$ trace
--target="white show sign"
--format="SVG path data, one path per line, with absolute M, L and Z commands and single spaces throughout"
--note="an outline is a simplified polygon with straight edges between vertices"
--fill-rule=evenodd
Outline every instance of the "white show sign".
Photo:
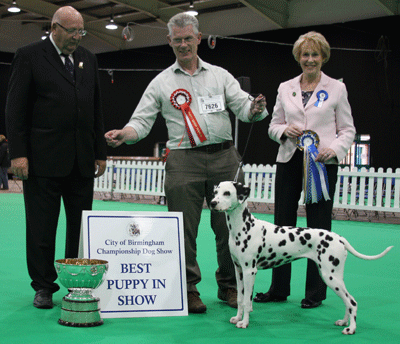
M 107 260 L 109 264 L 109 268 L 102 285 L 93 291 L 94 295 L 100 298 L 101 316 L 105 318 L 149 317 L 160 316 L 183 316 L 188 315 L 184 248 L 183 221 L 182 213 L 173 212 L 83 211 L 82 222 L 80 257 Z

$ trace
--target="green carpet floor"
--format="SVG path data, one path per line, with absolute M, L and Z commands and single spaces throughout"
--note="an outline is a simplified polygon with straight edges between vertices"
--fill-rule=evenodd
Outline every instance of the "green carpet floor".
M 104 319 L 104 325 L 91 328 L 71 328 L 57 324 L 60 314 L 62 297 L 68 292 L 63 287 L 54 296 L 55 307 L 50 310 L 40 310 L 32 306 L 34 293 L 31 288 L 25 260 L 25 225 L 22 194 L 0 194 L 0 201 L 0 343 L 55 343 L 59 344 L 78 343 L 139 343 L 193 343 L 278 343 L 282 344 L 321 343 L 386 343 L 400 343 L 400 247 L 399 243 L 400 229 L 398 225 L 341 221 L 333 221 L 333 230 L 346 237 L 359 252 L 372 255 L 379 253 L 390 244 L 396 246 L 384 258 L 374 261 L 363 261 L 349 254 L 345 272 L 346 287 L 359 303 L 357 331 L 353 336 L 341 335 L 342 328 L 334 326 L 335 321 L 343 317 L 344 307 L 342 301 L 329 289 L 328 297 L 321 307 L 309 310 L 300 309 L 300 302 L 304 295 L 306 259 L 293 263 L 292 284 L 292 294 L 286 303 L 264 304 L 254 303 L 249 328 L 237 330 L 228 320 L 237 312 L 217 299 L 217 289 L 214 277 L 216 262 L 214 239 L 209 224 L 210 212 L 204 209 L 198 241 L 198 260 L 202 269 L 203 279 L 198 286 L 203 300 L 208 308 L 207 313 L 182 317 L 168 317 Z M 95 201 L 93 210 L 128 211 L 167 211 L 164 206 Z M 265 292 L 270 285 L 271 271 L 258 272 L 254 292 Z M 65 217 L 62 211 L 57 239 L 57 258 L 63 258 Z M 255 214 L 258 218 L 273 222 L 273 215 Z M 298 226 L 305 225 L 305 218 L 299 218 Z

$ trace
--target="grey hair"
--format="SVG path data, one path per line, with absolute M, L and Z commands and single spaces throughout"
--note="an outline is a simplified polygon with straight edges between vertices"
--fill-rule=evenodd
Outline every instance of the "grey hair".
M 179 13 L 170 18 L 170 19 L 167 25 L 169 32 L 170 37 L 172 34 L 172 28 L 176 26 L 182 28 L 186 27 L 187 26 L 192 25 L 193 29 L 193 32 L 197 35 L 199 32 L 199 23 L 196 17 L 185 13 Z
M 300 36 L 298 40 L 295 42 L 292 53 L 296 61 L 299 62 L 300 60 L 301 49 L 304 43 L 308 42 L 312 42 L 315 46 L 321 50 L 321 53 L 324 60 L 323 63 L 324 64 L 329 61 L 330 55 L 330 46 L 329 44 L 323 35 L 319 33 L 314 31 L 309 32 Z

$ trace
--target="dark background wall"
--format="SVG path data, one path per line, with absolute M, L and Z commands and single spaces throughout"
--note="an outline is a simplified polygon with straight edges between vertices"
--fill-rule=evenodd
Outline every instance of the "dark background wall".
M 236 77 L 250 77 L 252 94 L 262 93 L 267 96 L 268 111 L 272 113 L 279 84 L 300 74 L 301 70 L 291 53 L 292 45 L 301 34 L 314 30 L 320 32 L 326 37 L 332 48 L 330 61 L 322 68 L 325 73 L 334 78 L 343 78 L 348 91 L 357 133 L 371 135 L 371 167 L 399 168 L 400 138 L 400 53 L 399 16 L 387 17 L 339 24 L 271 31 L 241 36 L 246 39 L 285 43 L 290 45 L 252 42 L 229 39 L 218 39 L 215 50 L 208 49 L 207 41 L 203 40 L 199 48 L 199 55 L 204 61 L 224 67 Z M 160 72 L 156 71 L 114 71 L 113 84 L 107 69 L 163 69 L 171 65 L 175 59 L 170 47 L 164 46 L 107 53 L 98 55 L 100 71 L 106 130 L 123 127 L 129 119 L 147 85 Z M 245 163 L 274 164 L 278 145 L 268 138 L 267 131 L 271 116 L 253 126 L 247 151 L 244 159 Z M 149 136 L 135 145 L 121 147 L 116 149 L 109 148 L 108 155 L 117 156 L 152 156 L 154 143 L 167 141 L 167 131 L 163 118 L 159 116 Z M 4 108 L 9 71 L 9 63 L 12 59 L 12 54 L 0 53 L 0 81 L 2 86 L 0 90 L 0 133 L 4 133 Z M 243 153 L 251 124 L 241 123 L 239 127 L 239 151 Z

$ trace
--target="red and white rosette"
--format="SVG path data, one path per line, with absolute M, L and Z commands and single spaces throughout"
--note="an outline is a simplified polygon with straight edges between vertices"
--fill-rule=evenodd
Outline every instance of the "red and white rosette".
M 192 147 L 196 146 L 198 143 L 203 142 L 207 140 L 191 109 L 190 106 L 192 99 L 190 94 L 187 90 L 183 89 L 176 89 L 171 95 L 170 100 L 173 106 L 177 109 L 181 110 L 182 112 L 189 138 Z M 183 137 L 182 137 L 181 141 L 179 145 L 182 143 Z

